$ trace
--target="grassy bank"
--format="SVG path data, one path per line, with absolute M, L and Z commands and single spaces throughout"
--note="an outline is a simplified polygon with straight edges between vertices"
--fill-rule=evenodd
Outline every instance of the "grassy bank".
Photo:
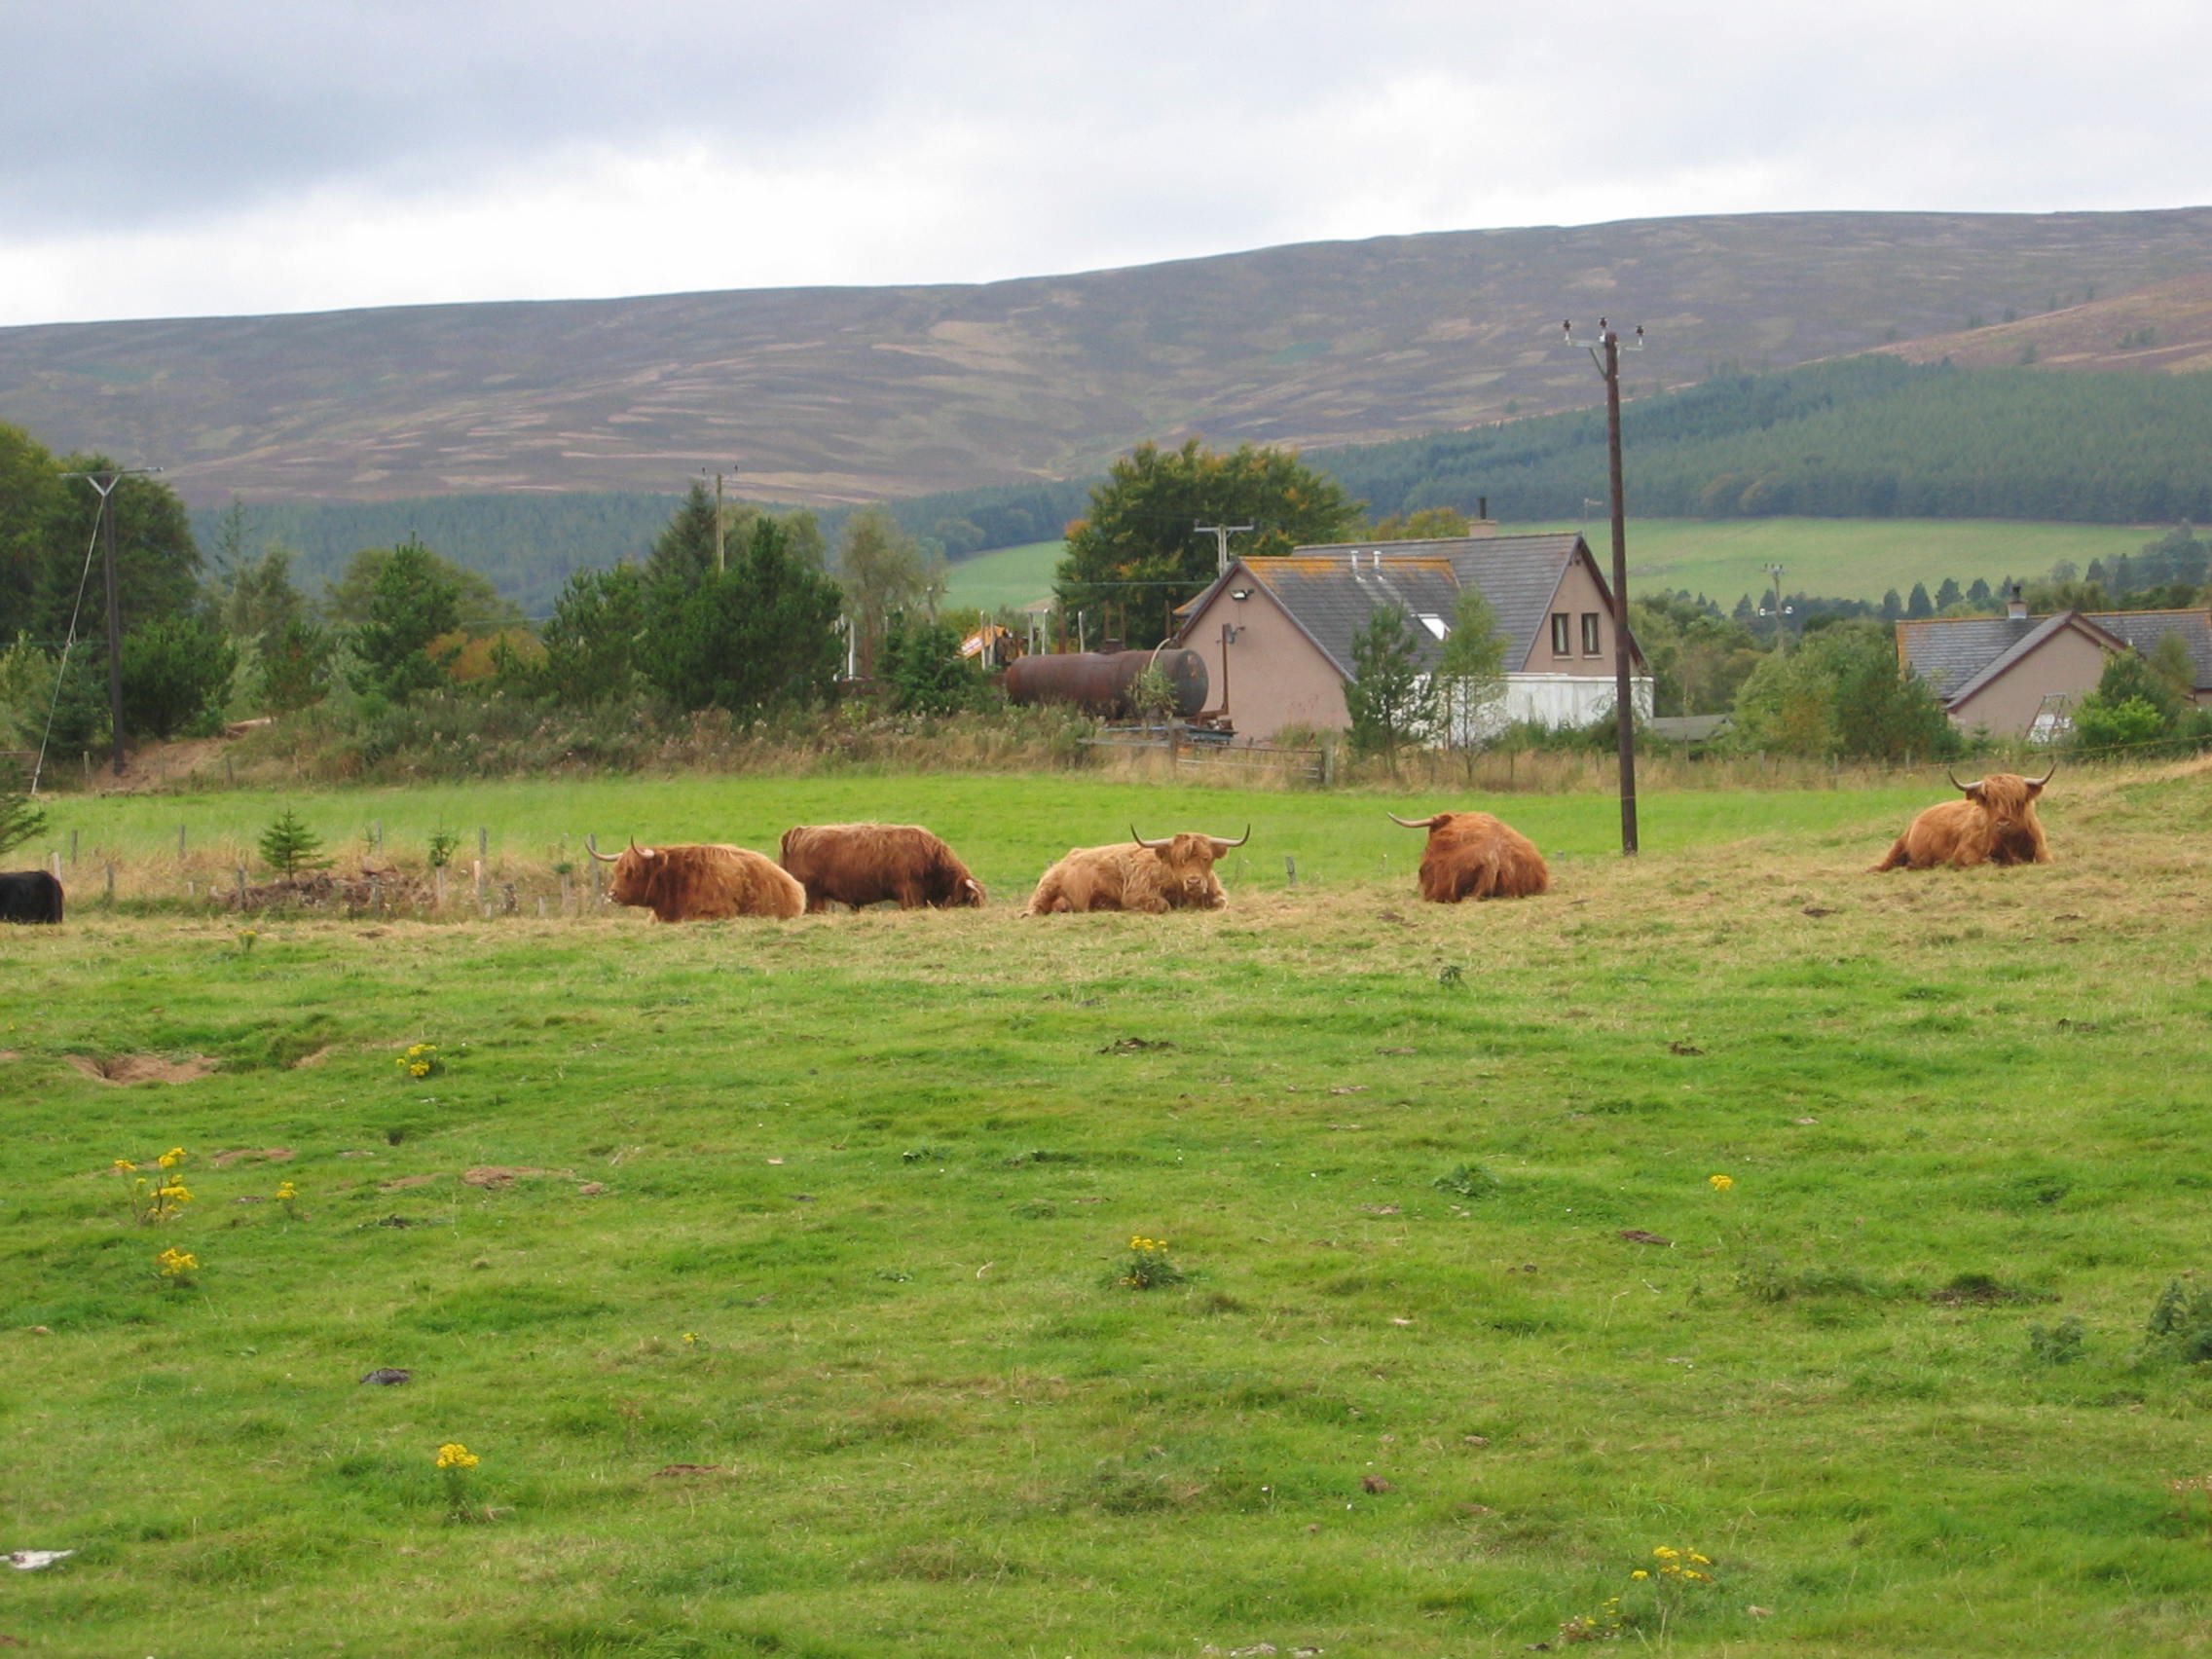
M 2049 868 L 1866 875 L 1906 803 L 1847 791 L 1649 798 L 1646 855 L 1612 858 L 1610 800 L 1529 796 L 1510 811 L 1558 859 L 1548 898 L 1447 911 L 1412 897 L 1412 843 L 1362 798 L 1162 792 L 1086 779 L 670 780 L 295 798 L 327 834 L 382 817 L 388 839 L 485 823 L 533 845 L 641 827 L 762 842 L 793 817 L 914 816 L 962 843 L 1000 903 L 989 911 L 659 928 L 633 914 L 423 923 L 79 914 L 64 930 L 4 930 L 0 1154 L 0 1506 L 11 1547 L 79 1552 L 5 1584 L 0 1632 L 52 1654 L 1172 1654 L 1253 1646 L 1442 1658 L 1603 1633 L 1677 1651 L 2113 1654 L 2185 1649 L 2212 1628 L 2204 1498 L 2185 1519 L 2167 1483 L 2212 1469 L 2194 1303 L 2148 1334 L 2153 1306 L 2202 1257 L 2211 867 L 2212 771 L 2054 785 Z M 1221 914 L 1017 921 L 1008 910 L 1043 861 L 1167 798 L 1193 827 L 1256 832 Z M 58 803 L 130 857 L 257 829 L 272 801 L 240 794 Z M 113 1163 L 180 1147 L 192 1198 L 173 1221 L 134 1223 Z M 196 1081 L 116 1088 L 76 1067 L 140 1055 L 219 1065 Z M 450 1442 L 482 1459 L 449 1487 L 433 1458 Z M 158 1273 L 164 1248 L 195 1256 L 189 1283 Z M 432 1043 L 435 1076 L 394 1063 Z

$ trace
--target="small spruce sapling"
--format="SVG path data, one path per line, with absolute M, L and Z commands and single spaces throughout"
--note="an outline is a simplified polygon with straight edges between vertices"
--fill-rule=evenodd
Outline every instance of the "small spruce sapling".
M 260 837 L 259 849 L 266 865 L 285 878 L 295 880 L 303 871 L 329 866 L 333 861 L 321 855 L 322 840 L 287 808 Z

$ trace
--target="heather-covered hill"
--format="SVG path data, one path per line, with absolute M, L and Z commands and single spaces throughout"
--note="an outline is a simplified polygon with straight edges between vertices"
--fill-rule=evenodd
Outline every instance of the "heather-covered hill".
M 1697 383 L 1719 361 L 1780 367 L 1952 330 L 1973 320 L 2048 312 L 2212 269 L 2212 207 L 2042 215 L 1826 213 L 1702 217 L 1320 242 L 1124 270 L 964 286 L 745 291 L 555 303 L 440 306 L 299 315 L 59 325 L 0 330 L 0 415 L 58 448 L 92 447 L 161 466 L 189 500 L 387 499 L 456 493 L 673 489 L 701 468 L 720 467 L 751 497 L 822 503 L 1088 474 L 1139 439 L 1187 433 L 1313 446 L 1376 441 L 1589 405 L 1598 388 L 1587 360 L 1558 344 L 1558 320 L 1605 313 L 1651 328 L 1650 350 L 1630 361 L 1636 389 Z

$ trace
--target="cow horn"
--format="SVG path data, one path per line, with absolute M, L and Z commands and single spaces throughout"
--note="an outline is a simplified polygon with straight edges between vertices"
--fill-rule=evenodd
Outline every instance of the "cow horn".
M 1157 840 L 1148 840 L 1136 832 L 1132 822 L 1131 829 L 1132 839 L 1139 845 L 1156 850 L 1167 847 L 1171 844 L 1173 837 L 1167 837 Z
M 595 844 L 587 848 L 593 858 L 601 862 L 614 863 L 619 861 L 619 855 L 608 855 L 600 853 L 597 849 Z
M 1217 856 L 1222 853 L 1244 845 L 1249 840 L 1250 827 L 1248 822 L 1246 830 L 1239 839 L 1233 841 L 1222 838 L 1211 838 L 1215 847 Z
M 1963 793 L 1971 793 L 1972 789 L 1977 786 L 1970 786 L 1960 783 L 1951 769 L 1947 767 L 1946 774 L 1955 787 Z
M 1386 815 L 1403 827 L 1423 830 L 1427 830 L 1433 827 L 1436 821 L 1434 816 L 1421 820 L 1406 820 L 1386 811 Z
M 2051 765 L 2043 778 L 2034 780 L 2034 787 L 2040 790 L 2045 786 L 2055 773 L 2056 767 L 2056 760 L 2054 756 Z

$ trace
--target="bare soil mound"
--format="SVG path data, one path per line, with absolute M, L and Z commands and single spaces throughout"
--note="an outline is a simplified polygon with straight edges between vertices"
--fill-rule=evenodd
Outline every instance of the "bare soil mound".
M 127 1086 L 147 1083 L 178 1084 L 193 1081 L 215 1071 L 216 1061 L 204 1055 L 193 1055 L 182 1061 L 172 1061 L 151 1053 L 101 1058 L 77 1055 L 63 1055 L 64 1062 L 86 1077 L 114 1086 Z
M 219 901 L 230 909 L 243 913 L 284 908 L 342 912 L 351 915 L 426 907 L 432 900 L 430 890 L 419 880 L 392 869 L 364 866 L 355 874 L 318 871 L 223 892 Z

